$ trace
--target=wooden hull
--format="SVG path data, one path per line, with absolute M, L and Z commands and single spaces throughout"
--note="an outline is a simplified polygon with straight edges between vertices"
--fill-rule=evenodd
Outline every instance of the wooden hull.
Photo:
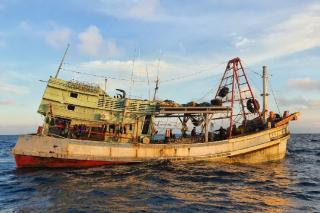
M 138 144 L 116 143 L 85 141 L 70 139 L 63 139 L 44 136 L 28 135 L 20 136 L 18 141 L 13 150 L 15 157 L 17 167 L 78 167 L 95 166 L 117 164 L 124 164 L 142 162 L 165 160 L 176 161 L 215 161 L 249 163 L 257 163 L 280 160 L 285 157 L 287 143 L 289 136 L 287 125 L 278 127 L 244 136 L 234 138 L 222 141 L 203 143 L 177 144 Z

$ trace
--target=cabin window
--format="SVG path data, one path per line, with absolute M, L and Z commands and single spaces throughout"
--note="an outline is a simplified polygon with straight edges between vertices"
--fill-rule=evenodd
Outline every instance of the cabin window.
M 132 131 L 132 124 L 129 124 L 129 130 Z
M 75 98 L 79 97 L 78 96 L 78 93 L 72 92 L 70 93 L 70 97 Z
M 142 131 L 142 134 L 148 134 L 149 128 L 151 121 L 151 115 L 146 115 Z
M 67 107 L 68 110 L 73 111 L 75 110 L 75 105 L 69 104 Z

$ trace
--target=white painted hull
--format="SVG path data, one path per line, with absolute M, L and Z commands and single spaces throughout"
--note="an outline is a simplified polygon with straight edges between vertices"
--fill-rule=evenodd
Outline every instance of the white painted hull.
M 211 161 L 239 162 L 244 163 L 258 163 L 283 159 L 286 153 L 286 148 L 289 137 L 287 125 L 278 127 L 244 136 L 216 142 L 185 144 L 138 144 L 98 142 L 69 139 L 64 139 L 44 136 L 30 135 L 26 135 L 20 136 L 18 141 L 12 152 L 16 157 L 17 167 L 24 167 L 26 166 L 57 167 L 55 166 L 46 165 L 47 160 L 39 164 L 38 161 L 26 160 L 29 162 L 25 162 L 24 158 L 18 158 L 24 156 L 29 158 L 34 157 L 38 159 L 50 159 L 50 161 L 58 160 L 89 162 L 86 166 L 90 166 L 90 162 L 101 162 L 98 164 L 91 164 L 95 165 L 129 163 L 155 161 L 163 160 L 178 161 L 200 161 L 204 160 Z M 76 163 L 70 164 L 65 164 L 61 163 L 58 167 L 78 165 Z

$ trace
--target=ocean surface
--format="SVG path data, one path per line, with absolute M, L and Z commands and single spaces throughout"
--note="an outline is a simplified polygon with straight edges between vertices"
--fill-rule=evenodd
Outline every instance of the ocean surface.
M 292 135 L 288 147 L 287 157 L 284 161 L 254 165 L 226 164 L 205 162 L 191 163 L 173 163 L 139 164 L 127 166 L 107 166 L 91 168 L 77 169 L 16 169 L 14 160 L 11 154 L 11 150 L 15 144 L 18 136 L 0 136 L 0 212 L 320 212 L 320 135 Z

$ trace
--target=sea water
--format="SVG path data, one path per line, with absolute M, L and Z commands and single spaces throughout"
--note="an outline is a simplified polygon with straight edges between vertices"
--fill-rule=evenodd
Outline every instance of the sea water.
M 287 157 L 283 161 L 253 165 L 211 163 L 213 162 L 179 163 L 162 163 L 106 166 L 91 168 L 74 169 L 70 168 L 60 169 L 16 169 L 14 160 L 11 151 L 17 140 L 18 136 L 0 136 L 0 212 L 7 212 L 240 212 L 271 212 L 320 212 L 320 135 L 303 134 L 305 135 L 292 135 L 288 145 Z

